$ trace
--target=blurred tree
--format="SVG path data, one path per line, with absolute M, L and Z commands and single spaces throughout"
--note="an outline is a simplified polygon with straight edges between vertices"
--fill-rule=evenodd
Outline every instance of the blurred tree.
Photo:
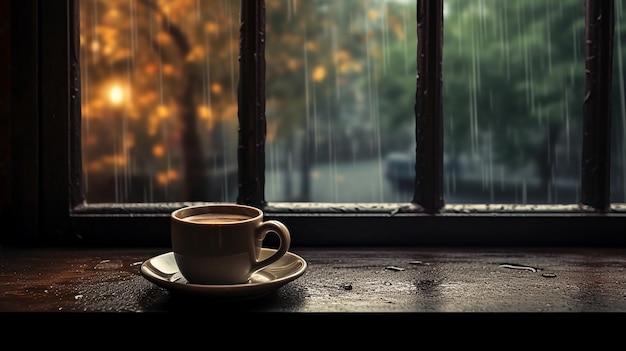
M 232 66 L 238 50 L 238 8 L 229 6 L 235 1 L 212 2 L 139 0 L 133 1 L 94 1 L 81 1 L 81 40 L 84 167 L 93 183 L 100 179 L 115 179 L 117 201 L 126 202 L 141 199 L 138 188 L 151 195 L 145 201 L 165 201 L 224 200 L 228 191 L 226 177 L 234 184 L 236 173 L 235 146 L 228 135 L 236 132 L 235 70 L 223 68 Z M 98 188 L 107 189 L 106 180 L 89 188 L 87 198 L 98 202 L 98 196 L 90 196 L 90 192 Z M 117 91 L 115 100 L 110 98 L 109 91 Z M 105 191 L 106 200 L 111 200 L 110 191 Z M 125 185 L 121 192 L 118 183 Z

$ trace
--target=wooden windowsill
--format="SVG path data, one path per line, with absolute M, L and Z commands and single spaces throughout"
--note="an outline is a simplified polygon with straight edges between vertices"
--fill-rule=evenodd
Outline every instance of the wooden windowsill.
M 626 253 L 623 249 L 587 248 L 324 248 L 293 247 L 290 251 L 305 259 L 308 266 L 303 275 L 263 297 L 249 301 L 215 301 L 211 298 L 186 296 L 175 294 L 145 279 L 140 272 L 140 266 L 146 259 L 168 252 L 170 248 L 115 248 L 111 249 L 45 248 L 0 248 L 0 312 L 122 312 L 221 311 L 296 312 L 626 312 Z

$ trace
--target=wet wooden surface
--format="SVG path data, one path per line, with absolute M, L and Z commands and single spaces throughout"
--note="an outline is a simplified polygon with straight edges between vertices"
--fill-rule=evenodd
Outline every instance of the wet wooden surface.
M 327 249 L 294 247 L 291 251 L 306 260 L 308 267 L 302 276 L 262 297 L 248 301 L 227 301 L 176 293 L 154 284 L 141 275 L 140 266 L 147 259 L 169 251 L 168 248 L 125 249 L 27 248 L 0 248 L 0 312 L 179 312 L 227 311 L 292 312 L 594 312 L 626 312 L 626 249 L 538 248 L 486 248 L 482 249 L 442 248 L 408 248 Z

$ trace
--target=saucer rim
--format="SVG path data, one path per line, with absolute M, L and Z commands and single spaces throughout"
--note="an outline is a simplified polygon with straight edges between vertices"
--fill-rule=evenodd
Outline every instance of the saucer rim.
M 140 271 L 144 278 L 158 286 L 165 288 L 172 292 L 182 292 L 199 295 L 203 295 L 222 298 L 227 298 L 231 296 L 238 299 L 259 297 L 265 295 L 302 276 L 308 267 L 306 260 L 292 252 L 288 251 L 285 256 L 290 257 L 301 264 L 300 268 L 292 273 L 270 281 L 250 283 L 228 284 L 194 284 L 186 282 L 182 283 L 178 281 L 169 281 L 155 272 L 156 268 L 149 262 L 169 255 L 173 255 L 173 251 L 169 251 L 152 257 L 147 259 L 141 264 Z M 275 262 L 259 270 L 260 272 L 277 264 Z M 271 252 L 277 250 L 269 248 L 262 248 L 262 250 Z M 178 269 L 172 274 L 180 273 Z

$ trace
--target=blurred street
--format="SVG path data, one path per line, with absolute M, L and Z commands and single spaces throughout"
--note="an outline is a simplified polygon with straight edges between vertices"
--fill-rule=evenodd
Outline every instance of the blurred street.
M 389 202 L 407 202 L 411 200 L 413 189 L 404 185 L 397 187 L 384 177 L 385 161 L 370 160 L 357 162 L 317 165 L 311 168 L 311 183 L 310 198 L 305 201 L 314 202 L 359 202 L 366 203 Z M 515 204 L 542 203 L 576 203 L 578 196 L 577 183 L 557 180 L 553 193 L 557 194 L 551 199 L 539 189 L 538 179 L 529 175 L 525 178 L 513 177 L 502 174 L 493 177 L 493 181 L 486 181 L 482 175 L 468 169 L 458 169 L 444 178 L 444 200 L 446 204 L 461 203 L 511 203 Z M 288 171 L 267 171 L 266 176 L 266 198 L 269 202 L 284 201 L 293 201 L 299 198 L 301 175 L 297 169 Z

